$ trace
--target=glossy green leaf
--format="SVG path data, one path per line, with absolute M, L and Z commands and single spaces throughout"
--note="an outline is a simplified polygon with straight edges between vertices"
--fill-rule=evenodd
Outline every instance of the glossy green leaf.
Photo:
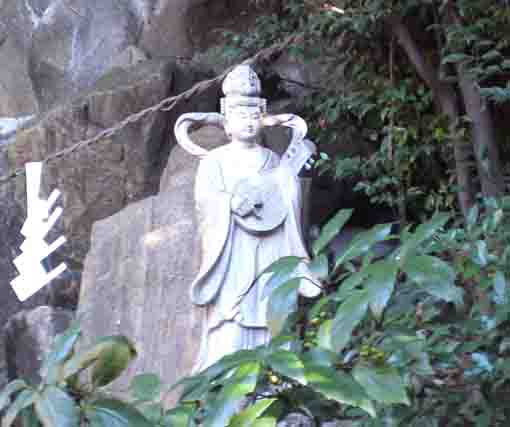
M 397 258 L 401 264 L 407 262 L 407 257 L 424 242 L 431 238 L 436 233 L 447 223 L 450 218 L 449 214 L 442 213 L 438 213 L 431 218 L 428 222 L 419 225 L 414 233 L 409 233 L 406 237 L 398 253 Z
M 492 49 L 482 55 L 482 59 L 486 61 L 490 61 L 501 58 L 502 56 L 502 54 L 496 49 Z
M 455 279 L 456 274 L 451 266 L 440 259 L 436 257 L 425 255 L 413 257 L 404 264 L 404 271 L 408 274 L 409 279 L 419 284 L 426 284 L 432 282 L 441 282 L 452 283 Z
M 332 334 L 333 320 L 325 320 L 320 326 L 317 334 L 318 346 L 322 349 L 333 350 L 332 338 Z
M 9 407 L 2 419 L 1 427 L 10 427 L 13 423 L 20 412 L 25 408 L 33 404 L 38 399 L 38 394 L 32 389 L 25 389 L 20 392 L 16 397 L 13 402 Z
M 273 417 L 263 417 L 254 421 L 254 422 L 251 427 L 276 427 L 277 425 L 277 419 Z
M 204 427 L 225 427 L 229 423 L 232 416 L 239 411 L 241 402 L 247 394 L 252 393 L 255 389 L 257 382 L 260 369 L 260 363 L 256 362 L 242 364 L 236 371 L 214 402 L 212 402 L 211 408 L 206 417 L 203 424 Z
M 242 411 L 242 412 L 232 417 L 229 427 L 253 427 L 254 424 L 264 413 L 277 399 L 261 399 Z
M 9 383 L 8 383 L 0 393 L 0 411 L 2 411 L 10 401 L 11 396 L 16 393 L 28 387 L 25 381 L 20 379 L 17 379 Z
M 461 305 L 463 301 L 463 290 L 454 284 L 456 273 L 450 265 L 438 258 L 426 255 L 409 257 L 403 268 L 410 280 L 422 286 L 424 290 L 430 294 L 449 302 L 454 302 Z
M 305 375 L 303 362 L 299 358 L 297 354 L 293 352 L 285 350 L 279 350 L 269 355 L 266 359 L 266 363 L 270 366 L 273 371 L 292 379 L 304 385 L 306 385 Z
M 321 279 L 326 279 L 329 273 L 329 268 L 328 259 L 325 254 L 319 254 L 313 258 L 309 264 L 309 269 L 312 273 L 314 277 Z
M 188 406 L 181 406 L 171 409 L 165 412 L 162 423 L 163 427 L 189 427 L 191 423 L 190 424 L 190 420 L 193 414 L 193 409 Z
M 510 294 L 504 274 L 500 271 L 497 271 L 494 276 L 494 280 L 493 284 L 494 292 L 495 296 L 494 297 L 495 302 L 500 305 L 504 304 L 508 304 L 510 301 Z M 1 410 L 1 403 L 0 408 Z
M 240 350 L 222 357 L 219 361 L 207 369 L 204 374 L 207 378 L 212 379 L 223 373 L 228 370 L 235 368 L 245 363 L 249 363 L 256 362 L 260 361 L 260 357 L 259 352 L 256 348 L 251 350 Z
M 273 417 L 263 417 L 254 421 L 254 422 L 251 427 L 276 427 L 277 425 L 277 419 Z
M 272 292 L 268 302 L 267 311 L 268 326 L 273 336 L 277 336 L 282 330 L 289 315 L 295 311 L 297 307 L 298 291 L 301 279 L 291 279 L 291 280 L 280 286 Z
M 342 282 L 337 292 L 333 296 L 334 301 L 343 301 L 351 294 L 353 289 L 362 284 L 364 280 L 368 277 L 368 273 L 365 268 L 361 271 L 351 274 L 344 280 Z
M 107 384 L 119 376 L 127 366 L 130 361 L 136 356 L 136 351 L 132 343 L 124 336 L 117 335 L 100 338 L 88 347 L 76 354 L 64 363 L 61 373 L 61 379 L 65 379 L 70 377 L 93 365 L 93 381 L 97 387 Z
M 410 403 L 405 387 L 405 385 L 397 370 L 390 367 L 376 367 L 361 365 L 357 365 L 353 371 L 353 375 L 355 379 L 364 389 L 370 398 L 384 404 L 388 404 L 403 403 L 409 405 Z
M 375 416 L 375 409 L 367 394 L 360 385 L 355 382 L 352 377 L 345 373 L 327 367 L 310 364 L 305 365 L 306 376 L 310 387 L 330 399 L 335 400 L 341 403 L 361 408 L 372 416 Z
M 78 427 L 80 423 L 80 413 L 75 401 L 63 390 L 55 386 L 50 385 L 44 388 L 35 402 L 35 411 L 37 416 L 41 421 L 44 427 Z
M 449 55 L 448 55 L 442 59 L 441 63 L 444 65 L 447 64 L 453 64 L 473 59 L 473 57 L 472 56 L 461 53 L 453 53 Z
M 161 381 L 158 375 L 149 373 L 147 374 L 141 374 L 134 377 L 133 378 L 130 385 L 130 390 L 133 396 L 134 397 L 139 400 L 151 400 L 155 399 L 159 396 L 161 389 Z
M 124 402 L 114 399 L 100 399 L 86 405 L 84 409 L 85 415 L 91 427 L 154 427 L 152 423 L 147 420 L 139 411 L 132 406 Z
M 336 352 L 341 351 L 347 344 L 355 327 L 359 324 L 364 317 L 367 311 L 369 299 L 367 291 L 358 291 L 342 303 L 339 308 L 333 321 L 331 329 L 331 337 L 332 349 Z
M 272 264 L 261 273 L 259 277 L 265 274 L 271 274 L 271 276 L 264 287 L 262 298 L 269 296 L 273 291 L 293 278 L 296 270 L 303 261 L 303 258 L 292 256 L 283 257 Z
M 109 337 L 108 341 L 104 341 L 100 344 L 103 345 L 103 350 L 99 353 L 96 361 L 93 366 L 92 373 L 92 380 L 95 385 L 100 387 L 108 384 L 120 376 L 120 375 L 127 367 L 129 363 L 136 355 L 136 351 L 132 343 L 125 336 L 115 336 Z
M 310 365 L 326 367 L 331 368 L 333 367 L 337 358 L 336 354 L 328 350 L 316 347 L 309 350 L 302 355 L 302 360 L 304 364 L 310 366 Z
M 312 252 L 316 256 L 327 247 L 327 246 L 335 237 L 341 230 L 352 215 L 353 211 L 352 209 L 348 209 L 344 210 L 340 210 L 322 229 L 318 239 L 313 243 Z
M 472 230 L 473 228 L 476 224 L 478 220 L 479 214 L 479 209 L 478 205 L 474 205 L 469 211 L 466 219 L 466 223 L 468 230 Z
M 41 376 L 46 384 L 54 384 L 58 381 L 61 364 L 71 356 L 75 345 L 80 335 L 81 331 L 78 321 L 74 321 L 66 331 L 56 337 L 51 350 L 47 355 L 40 369 Z
M 358 234 L 349 244 L 347 248 L 335 261 L 334 271 L 336 270 L 343 264 L 365 253 L 376 243 L 385 240 L 391 232 L 392 224 L 382 224 L 376 226 L 369 230 Z
M 430 358 L 426 348 L 426 340 L 413 335 L 406 335 L 396 332 L 383 341 L 382 350 L 391 355 L 387 361 L 391 366 L 402 369 L 408 368 L 417 375 L 433 375 L 434 372 L 430 363 Z
M 198 375 L 184 378 L 172 386 L 170 392 L 178 387 L 183 387 L 181 394 L 181 401 L 186 402 L 190 402 L 203 399 L 210 388 L 214 387 L 223 382 L 224 377 L 229 375 L 232 370 L 246 363 L 258 362 L 263 358 L 259 349 L 251 350 L 240 350 L 234 353 L 226 355 L 217 362 L 209 367 Z
M 205 375 L 196 375 L 191 377 L 185 377 L 171 387 L 169 391 L 177 390 L 178 388 L 180 394 L 179 398 L 180 402 L 194 402 L 203 399 L 211 387 L 213 386 L 209 380 Z
M 478 240 L 475 245 L 476 249 L 474 253 L 473 260 L 475 263 L 483 267 L 487 266 L 488 262 L 489 254 L 487 244 L 484 240 Z
M 164 409 L 161 403 L 157 402 L 146 402 L 135 406 L 145 418 L 152 423 L 157 424 L 162 420 Z
M 366 283 L 366 288 L 369 295 L 369 305 L 372 312 L 377 319 L 381 318 L 385 308 L 389 301 L 394 290 L 398 268 L 398 264 L 392 260 L 387 260 L 383 261 L 380 261 L 371 265 L 366 269 L 369 274 L 369 278 Z

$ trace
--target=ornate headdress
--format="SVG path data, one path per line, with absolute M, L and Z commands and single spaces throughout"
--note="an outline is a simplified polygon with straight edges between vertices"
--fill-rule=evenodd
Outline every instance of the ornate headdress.
M 225 77 L 222 87 L 225 97 L 221 99 L 221 113 L 226 117 L 232 108 L 240 105 L 247 106 L 258 106 L 264 115 L 267 111 L 267 100 L 259 97 L 261 90 L 261 84 L 257 75 L 249 65 L 242 64 L 236 67 Z
M 221 100 L 221 113 L 188 113 L 181 115 L 174 126 L 174 130 L 178 143 L 190 154 L 201 157 L 206 155 L 208 151 L 194 143 L 189 136 L 188 131 L 193 124 L 208 125 L 216 126 L 224 129 L 226 119 L 232 109 L 238 106 L 252 106 L 260 108 L 262 114 L 267 113 L 267 101 L 259 96 L 261 92 L 261 84 L 257 75 L 249 65 L 243 64 L 236 67 L 225 77 L 222 88 L 225 95 Z M 307 132 L 306 122 L 301 118 L 292 114 L 282 114 L 274 116 L 265 116 L 262 120 L 264 126 L 274 126 L 279 125 L 288 127 L 292 129 L 292 144 L 302 142 Z

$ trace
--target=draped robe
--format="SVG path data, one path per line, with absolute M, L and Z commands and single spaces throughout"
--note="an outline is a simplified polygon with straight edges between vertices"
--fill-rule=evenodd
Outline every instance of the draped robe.
M 202 242 L 202 262 L 200 270 L 191 287 L 191 302 L 206 307 L 206 316 L 200 353 L 194 368 L 195 372 L 205 369 L 225 355 L 240 349 L 248 349 L 267 343 L 270 339 L 266 316 L 268 297 L 263 297 L 264 287 L 269 277 L 268 273 L 256 279 L 264 269 L 283 256 L 297 256 L 307 258 L 307 253 L 302 238 L 301 215 L 302 206 L 300 181 L 290 170 L 279 166 L 280 160 L 278 155 L 266 148 L 258 147 L 263 150 L 263 160 L 256 170 L 231 173 L 232 149 L 229 144 L 210 151 L 200 162 L 195 183 L 195 199 Z M 238 225 L 231 210 L 231 200 L 235 186 L 239 180 L 251 175 L 268 173 L 270 171 L 276 173 L 287 212 L 284 223 L 271 232 L 260 235 L 249 233 Z M 304 294 L 317 294 L 317 288 L 304 282 Z

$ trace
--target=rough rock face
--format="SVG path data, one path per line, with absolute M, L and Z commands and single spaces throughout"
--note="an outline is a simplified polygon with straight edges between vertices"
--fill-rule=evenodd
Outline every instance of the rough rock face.
M 48 306 L 41 306 L 32 310 L 19 312 L 10 319 L 5 327 L 5 346 L 7 358 L 8 379 L 24 378 L 35 385 L 41 380 L 38 372 L 45 354 L 50 348 L 56 335 L 63 332 L 70 324 L 73 318 L 72 313 L 66 310 L 53 308 Z
M 198 160 L 177 146 L 172 152 L 158 195 L 130 205 L 117 214 L 93 224 L 91 247 L 85 262 L 78 313 L 83 317 L 83 335 L 85 340 L 114 333 L 122 333 L 134 340 L 139 356 L 130 367 L 128 373 L 116 384 L 121 389 L 135 373 L 154 372 L 159 374 L 167 384 L 172 384 L 183 375 L 189 373 L 197 353 L 201 335 L 201 311 L 191 305 L 188 295 L 188 288 L 198 270 L 200 261 L 200 243 L 194 212 L 193 185 Z M 204 128 L 193 135 L 203 146 L 211 148 L 225 143 L 224 137 L 214 129 Z
M 202 310 L 191 305 L 188 294 L 190 285 L 197 273 L 200 265 L 200 236 L 197 230 L 193 192 L 194 182 L 198 161 L 178 146 L 173 149 L 161 180 L 159 194 L 128 206 L 120 212 L 93 225 L 91 247 L 85 262 L 78 312 L 84 319 L 82 325 L 85 339 L 115 333 L 126 334 L 136 343 L 139 358 L 131 365 L 126 376 L 116 384 L 116 388 L 123 389 L 132 375 L 144 372 L 157 372 L 167 384 L 171 384 L 190 371 L 196 357 L 201 337 Z M 212 148 L 228 142 L 225 133 L 213 127 L 207 127 L 192 133 L 192 137 L 201 147 Z M 282 145 L 274 138 L 267 138 L 277 145 Z
M 92 223 L 97 220 L 112 215 L 130 202 L 144 197 L 156 191 L 164 160 L 169 149 L 165 135 L 168 131 L 168 114 L 161 112 L 145 116 L 142 120 L 130 125 L 111 138 L 80 150 L 46 166 L 43 178 L 46 191 L 58 187 L 63 193 L 61 203 L 64 208 L 63 220 L 59 221 L 60 231 L 64 233 L 70 242 L 66 249 L 66 257 L 73 268 L 78 268 L 88 249 L 89 234 Z M 170 93 L 175 69 L 173 63 L 165 61 L 150 61 L 126 70 L 117 70 L 103 77 L 89 94 L 83 96 L 72 103 L 53 110 L 32 127 L 19 133 L 8 154 L 11 166 L 20 167 L 28 161 L 37 161 L 53 153 L 66 148 L 78 141 L 94 136 L 102 130 L 112 126 L 128 115 L 143 109 L 158 102 Z M 24 179 L 19 179 L 16 196 L 20 206 L 24 206 L 25 194 Z
M 5 351 L 4 338 L 4 334 L 0 332 L 0 390 L 4 387 L 8 380 L 7 379 L 7 371 L 6 358 Z
M 220 38 L 222 29 L 232 29 L 242 31 L 254 23 L 256 15 L 262 11 L 269 13 L 277 8 L 279 1 L 273 0 L 264 0 L 255 2 L 224 0 L 138 0 L 140 10 L 142 10 L 143 27 L 140 40 L 140 47 L 153 57 L 169 55 L 191 56 L 196 52 L 210 46 Z
M 48 302 L 48 293 L 46 288 L 42 290 L 23 303 L 20 302 L 15 295 L 9 283 L 18 274 L 12 261 L 18 254 L 18 249 L 23 240 L 20 230 L 23 222 L 23 214 L 21 210 L 14 200 L 14 192 L 15 190 L 14 181 L 9 184 L 0 186 L 0 199 L 2 203 L 0 211 L 0 234 L 1 238 L 0 243 L 0 389 L 6 377 L 1 373 L 5 371 L 5 366 L 3 354 L 4 348 L 4 339 L 2 330 L 10 317 L 15 313 L 22 309 L 29 309 Z M 6 145 L 0 145 L 0 176 L 7 172 L 7 166 Z
M 35 20 L 33 39 L 30 51 L 30 72 L 41 110 L 45 111 L 60 101 L 82 90 L 90 88 L 97 80 L 115 64 L 119 65 L 118 56 L 131 45 L 135 44 L 140 30 L 139 21 L 129 2 L 120 3 L 114 0 L 84 0 L 75 2 L 53 1 Z
M 23 2 L 19 0 L 3 0 L 0 5 L 0 117 L 30 114 L 37 111 L 37 102 L 28 70 L 27 51 L 29 46 L 32 27 L 28 6 L 29 2 Z
M 0 215 L 0 329 L 4 326 L 9 317 L 20 310 L 46 304 L 69 308 L 76 306 L 82 264 L 89 247 L 91 225 L 96 221 L 114 214 L 130 203 L 157 192 L 161 174 L 174 141 L 171 127 L 177 115 L 187 111 L 210 111 L 215 109 L 219 88 L 212 88 L 205 95 L 184 103 L 172 111 L 148 115 L 138 122 L 130 125 L 113 137 L 77 151 L 43 168 L 43 196 L 49 194 L 49 189 L 58 188 L 64 193 L 59 203 L 64 209 L 64 215 L 48 240 L 62 233 L 68 238 L 68 244 L 50 260 L 54 265 L 62 260 L 68 264 L 70 275 L 62 276 L 23 303 L 18 301 L 8 283 L 17 275 L 12 262 L 23 239 L 19 232 L 25 217 L 25 179 L 21 178 L 0 187 L 1 206 Z M 176 67 L 172 61 L 152 60 L 124 69 L 116 69 L 101 78 L 93 89 L 76 100 L 53 110 L 33 123 L 27 123 L 26 128 L 18 133 L 14 143 L 0 145 L 0 176 L 6 174 L 8 168 L 20 167 L 28 161 L 36 161 L 65 148 L 80 140 L 94 136 L 103 129 L 112 126 L 128 115 L 152 105 L 169 95 L 184 91 L 197 81 L 205 78 L 204 73 L 189 67 Z
M 228 0 L 74 0 L 3 0 L 0 4 L 0 59 L 3 66 L 0 72 L 0 115 L 14 116 L 48 110 L 94 85 L 96 81 L 113 67 L 126 67 L 141 59 L 188 57 L 216 42 L 221 36 L 221 30 L 228 28 L 243 31 L 252 24 L 260 11 L 269 12 L 277 7 L 278 1 L 236 2 Z

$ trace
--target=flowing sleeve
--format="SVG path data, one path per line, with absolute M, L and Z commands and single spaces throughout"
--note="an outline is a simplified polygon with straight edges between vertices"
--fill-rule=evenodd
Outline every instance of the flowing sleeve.
M 213 158 L 207 156 L 200 161 L 195 182 L 195 201 L 202 245 L 202 259 L 200 271 L 191 286 L 191 301 L 198 305 L 206 305 L 214 299 L 221 287 L 224 274 L 224 269 L 228 267 L 228 258 L 230 254 L 228 248 L 229 237 L 231 233 L 231 218 L 230 205 L 231 195 L 225 191 L 220 164 Z

